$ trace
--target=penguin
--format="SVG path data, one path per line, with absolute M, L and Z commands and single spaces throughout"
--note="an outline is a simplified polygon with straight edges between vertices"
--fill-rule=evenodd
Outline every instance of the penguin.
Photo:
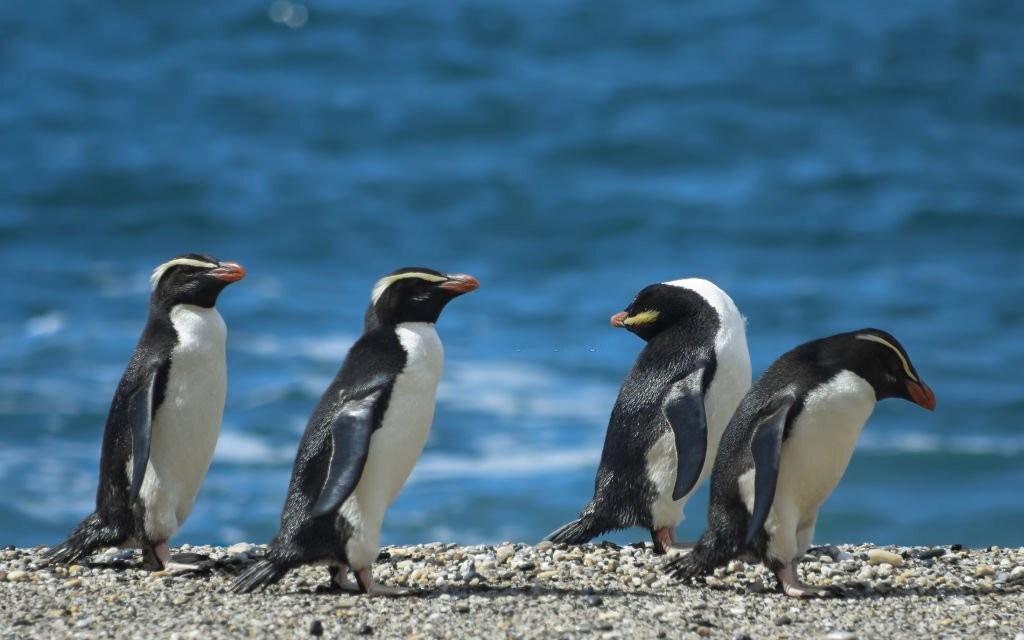
M 436 392 L 443 365 L 443 348 L 434 325 L 445 306 L 456 297 L 479 288 L 478 280 L 468 275 L 446 275 L 432 269 L 413 267 L 399 269 L 376 282 L 364 320 L 364 332 L 348 352 L 337 374 L 312 413 L 299 444 L 278 533 L 271 542 L 265 557 L 248 568 L 228 587 L 233 591 L 246 593 L 279 581 L 294 566 L 326 563 L 332 583 L 348 591 L 386 595 L 405 595 L 413 592 L 374 583 L 371 565 L 379 553 L 381 528 L 385 512 L 406 481 L 426 442 L 433 418 Z M 355 573 L 355 584 L 348 580 L 348 569 Z
M 745 322 L 730 296 L 708 280 L 691 278 L 650 285 L 641 290 L 627 308 L 611 317 L 611 325 L 628 330 L 647 342 L 622 385 L 609 420 L 593 496 L 578 518 L 546 536 L 552 542 L 582 544 L 605 532 L 637 526 L 649 529 L 656 553 L 663 554 L 676 545 L 674 530 L 682 519 L 685 502 L 709 475 L 723 430 L 751 382 L 751 368 L 745 334 Z
M 190 253 L 173 258 L 157 267 L 152 274 L 148 317 L 136 347 L 112 399 L 103 434 L 95 511 L 83 520 L 65 541 L 47 551 L 43 560 L 48 563 L 70 563 L 109 546 L 142 548 L 146 568 L 189 571 L 197 566 L 171 563 L 167 541 L 187 519 L 199 488 L 211 462 L 221 426 L 226 392 L 226 325 L 214 304 L 224 287 L 245 277 L 243 266 L 233 262 L 222 262 L 209 255 Z
M 821 588 L 800 583 L 796 567 L 812 541 L 819 509 L 837 485 L 849 462 L 859 435 L 878 400 L 901 397 L 931 411 L 936 405 L 935 395 L 918 374 L 903 346 L 889 332 L 867 328 L 810 341 L 782 355 L 766 370 L 743 399 L 725 431 L 712 475 L 707 529 L 689 554 L 666 564 L 667 573 L 682 580 L 704 575 L 739 555 L 761 561 L 776 575 L 780 591 L 791 597 L 823 597 L 847 595 L 842 587 Z

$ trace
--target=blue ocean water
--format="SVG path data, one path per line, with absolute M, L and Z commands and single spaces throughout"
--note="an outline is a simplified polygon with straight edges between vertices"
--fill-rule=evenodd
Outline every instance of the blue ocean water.
M 1024 4 L 917 0 L 909 3 L 745 0 L 673 2 L 471 0 L 277 3 L 69 2 L 13 6 L 0 14 L 0 263 L 3 275 L 0 334 L 0 544 L 55 543 L 92 508 L 102 425 L 112 393 L 145 320 L 149 270 L 181 251 L 203 251 L 244 264 L 250 275 L 224 292 L 218 305 L 229 327 L 229 389 L 222 438 L 194 512 L 173 543 L 265 542 L 275 532 L 296 445 L 307 417 L 359 331 L 373 280 L 399 266 L 422 265 L 476 275 L 483 286 L 449 306 L 438 326 L 448 355 L 433 431 L 423 457 L 385 522 L 384 543 L 535 541 L 573 516 L 590 496 L 607 418 L 620 383 L 643 344 L 607 322 L 645 284 L 688 276 L 710 277 L 728 291 L 746 316 L 755 374 L 799 342 L 868 325 L 885 328 L 900 338 L 939 400 L 933 415 L 901 400 L 879 403 L 843 480 L 820 514 L 818 542 L 1024 545 L 1024 83 Z M 691 540 L 703 529 L 707 487 L 689 506 L 678 537 Z M 647 538 L 635 529 L 610 537 L 621 542 Z

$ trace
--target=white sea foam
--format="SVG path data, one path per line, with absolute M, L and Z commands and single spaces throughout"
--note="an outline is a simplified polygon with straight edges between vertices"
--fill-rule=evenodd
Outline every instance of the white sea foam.
M 600 448 L 584 448 L 571 450 L 523 450 L 518 452 L 492 453 L 478 456 L 466 455 L 453 455 L 437 452 L 426 452 L 413 471 L 410 482 L 429 481 L 458 478 L 521 477 L 539 476 L 578 470 L 596 470 L 601 453 Z
M 589 422 L 605 422 L 615 401 L 617 388 L 597 380 L 575 379 L 568 385 L 563 376 L 537 365 L 514 362 L 467 363 L 458 362 L 448 365 L 438 392 L 439 403 L 459 410 L 476 411 L 503 417 L 557 420 L 571 419 Z M 528 426 L 531 421 L 525 421 L 523 426 Z
M 1013 456 L 1024 453 L 1024 435 L 951 435 L 920 432 L 890 432 L 885 434 L 863 433 L 858 444 L 858 448 L 877 453 L 885 453 L 894 455 L 915 454 L 986 455 Z
M 27 337 L 33 338 L 51 335 L 60 331 L 66 325 L 66 318 L 64 314 L 57 311 L 51 312 L 29 318 L 26 323 L 25 332 Z
M 275 446 L 268 441 L 256 435 L 225 429 L 220 434 L 214 456 L 214 461 L 241 464 L 269 464 L 273 465 L 288 463 L 294 460 L 295 452 L 294 448 Z
M 340 364 L 356 338 L 348 333 L 315 337 L 284 337 L 269 335 L 231 335 L 231 347 L 241 352 L 264 356 L 305 358 L 318 362 L 335 362 Z

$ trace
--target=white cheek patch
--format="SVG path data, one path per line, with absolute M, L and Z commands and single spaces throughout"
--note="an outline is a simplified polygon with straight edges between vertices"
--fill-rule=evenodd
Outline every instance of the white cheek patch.
M 377 281 L 373 289 L 371 297 L 371 303 L 375 304 L 387 288 L 397 281 L 409 278 L 417 278 L 429 282 L 444 282 L 448 277 L 422 272 L 407 272 L 384 277 Z
M 190 258 L 176 258 L 162 264 L 154 270 L 150 278 L 151 288 L 155 290 L 157 285 L 166 271 L 175 266 L 189 266 L 212 269 L 217 267 L 217 264 Z
M 871 334 L 860 334 L 855 337 L 858 339 L 875 342 L 884 346 L 892 350 L 897 355 L 908 378 L 914 382 L 918 382 L 918 378 L 913 374 L 908 361 L 900 349 L 882 337 Z

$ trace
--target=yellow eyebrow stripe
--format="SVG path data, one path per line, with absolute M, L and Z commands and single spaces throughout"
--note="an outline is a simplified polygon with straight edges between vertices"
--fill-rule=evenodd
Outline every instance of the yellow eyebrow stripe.
M 412 278 L 418 278 L 430 282 L 441 282 L 448 279 L 445 277 L 423 272 L 407 272 L 383 277 L 374 286 L 371 297 L 371 303 L 375 304 L 387 288 L 395 282 L 403 279 Z
M 914 382 L 918 382 L 918 378 L 913 374 L 908 361 L 901 351 L 895 345 L 881 337 L 871 334 L 860 334 L 855 337 L 859 339 L 875 342 L 883 345 L 895 352 L 899 359 L 907 376 Z
M 653 322 L 659 317 L 660 312 L 655 310 L 647 310 L 632 316 L 628 316 L 622 323 L 628 326 L 633 325 L 641 325 Z
M 158 283 L 166 271 L 172 267 L 180 265 L 185 266 L 191 266 L 203 268 L 214 268 L 218 266 L 217 264 L 190 258 L 176 258 L 162 264 L 155 269 L 150 278 L 151 288 L 155 289 Z

